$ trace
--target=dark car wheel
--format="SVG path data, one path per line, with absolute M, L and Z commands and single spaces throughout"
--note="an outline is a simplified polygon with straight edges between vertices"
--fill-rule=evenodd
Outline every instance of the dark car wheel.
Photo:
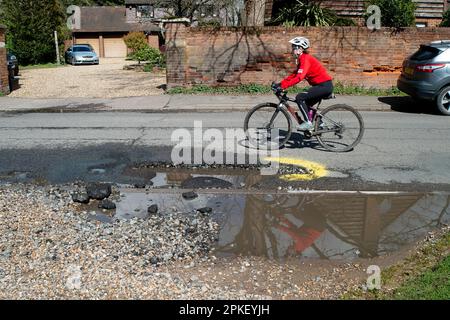
M 444 115 L 450 115 L 450 86 L 447 86 L 442 89 L 439 93 L 436 100 L 436 104 L 439 111 Z

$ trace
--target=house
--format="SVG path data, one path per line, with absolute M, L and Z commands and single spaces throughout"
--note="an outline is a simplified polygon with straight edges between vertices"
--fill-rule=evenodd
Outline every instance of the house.
M 265 22 L 269 22 L 271 18 L 273 4 L 273 0 L 232 0 L 219 2 L 212 0 L 201 0 L 196 3 L 199 5 L 192 17 L 192 26 L 197 26 L 202 22 L 215 21 L 219 22 L 221 26 L 237 26 L 244 25 L 251 26 L 256 25 L 263 26 Z M 154 0 L 125 0 L 125 4 L 127 8 L 127 22 L 151 21 L 158 22 L 170 16 L 175 16 L 174 12 L 167 3 L 168 2 L 173 6 L 174 1 Z M 190 2 L 184 2 L 185 5 Z
M 449 7 L 449 0 L 412 0 L 417 4 L 416 15 L 416 27 L 430 27 L 437 26 L 441 23 L 443 14 Z M 361 22 L 363 16 L 365 12 L 365 0 L 318 0 L 322 6 L 332 9 L 340 16 L 348 18 L 352 18 Z
M 127 0 L 127 5 L 122 7 L 116 6 L 90 7 L 81 7 L 79 28 L 73 30 L 72 35 L 73 43 L 78 44 L 90 44 L 99 55 L 101 57 L 126 57 L 129 52 L 124 42 L 123 37 L 133 31 L 140 31 L 146 34 L 149 45 L 158 49 L 162 43 L 161 36 L 161 29 L 158 24 L 150 20 L 138 19 L 138 17 L 146 17 L 149 13 L 149 8 L 142 4 L 150 1 L 136 0 Z

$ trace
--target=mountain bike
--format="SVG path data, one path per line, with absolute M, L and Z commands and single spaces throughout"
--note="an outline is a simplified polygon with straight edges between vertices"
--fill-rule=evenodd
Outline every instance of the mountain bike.
M 320 107 L 322 100 L 335 99 L 333 94 L 328 97 L 322 99 L 315 106 L 311 107 L 313 114 L 313 120 L 314 130 L 303 132 L 304 137 L 308 139 L 315 137 L 323 148 L 332 152 L 347 152 L 352 150 L 358 145 L 362 138 L 364 133 L 364 123 L 361 114 L 349 105 L 337 104 L 320 111 Z M 288 142 L 291 137 L 293 129 L 293 123 L 298 123 L 305 120 L 299 116 L 295 116 L 295 109 L 289 105 L 289 102 L 295 102 L 295 99 L 289 98 L 286 91 L 280 91 L 272 89 L 279 100 L 279 104 L 273 103 L 265 103 L 255 106 L 247 115 L 245 119 L 244 128 L 249 142 L 258 148 L 269 145 L 281 148 Z

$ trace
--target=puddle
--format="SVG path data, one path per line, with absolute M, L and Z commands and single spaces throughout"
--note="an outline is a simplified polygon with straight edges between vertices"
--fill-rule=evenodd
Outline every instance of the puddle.
M 239 188 L 246 184 L 244 182 L 253 176 L 259 176 L 259 171 L 229 170 L 199 169 L 195 170 L 189 169 L 168 169 L 164 171 L 160 168 L 156 170 L 149 168 L 126 168 L 122 174 L 127 177 L 135 177 L 134 181 L 139 181 L 145 185 L 149 185 L 155 188 L 162 188 L 173 187 L 191 189 L 224 189 Z
M 156 204 L 163 215 L 172 212 L 195 213 L 199 208 L 212 208 L 211 218 L 220 224 L 220 233 L 215 254 L 221 256 L 249 255 L 264 256 L 274 259 L 281 259 L 290 257 L 332 259 L 370 258 L 394 252 L 423 238 L 431 231 L 442 225 L 450 223 L 450 194 L 438 193 L 427 194 L 419 193 L 333 193 L 315 192 L 275 194 L 252 194 L 243 190 L 228 191 L 224 190 L 198 191 L 198 198 L 191 200 L 185 200 L 180 193 L 173 190 L 153 190 L 145 192 L 123 189 L 114 214 L 114 219 L 146 218 L 148 206 Z M 105 213 L 98 209 L 98 214 L 90 218 L 110 223 L 112 217 L 105 218 Z M 157 174 L 154 179 L 166 183 L 175 181 L 162 174 Z

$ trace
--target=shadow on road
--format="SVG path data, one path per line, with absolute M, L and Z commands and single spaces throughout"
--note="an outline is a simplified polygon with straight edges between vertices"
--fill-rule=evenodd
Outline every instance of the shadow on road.
M 290 149 L 296 149 L 309 148 L 318 150 L 323 151 L 327 151 L 319 144 L 315 138 L 308 139 L 302 134 L 298 132 L 293 132 L 290 139 L 283 148 Z
M 414 99 L 408 96 L 404 96 L 400 97 L 381 97 L 377 99 L 381 102 L 390 105 L 392 111 L 400 112 L 405 113 L 409 113 L 426 114 L 437 115 L 439 114 L 436 107 L 432 101 Z

